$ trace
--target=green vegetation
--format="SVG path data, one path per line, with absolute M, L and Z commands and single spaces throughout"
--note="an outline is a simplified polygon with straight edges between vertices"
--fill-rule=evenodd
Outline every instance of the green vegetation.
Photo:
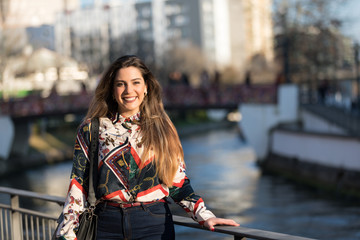
M 167 112 L 169 116 L 173 122 L 176 127 L 184 127 L 196 124 L 211 122 L 211 119 L 208 118 L 206 110 L 186 110 L 182 111 L 169 111 Z

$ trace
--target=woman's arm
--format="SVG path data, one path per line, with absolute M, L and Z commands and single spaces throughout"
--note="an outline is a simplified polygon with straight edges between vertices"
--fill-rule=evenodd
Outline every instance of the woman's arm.
M 207 209 L 202 198 L 196 194 L 191 186 L 190 181 L 186 175 L 185 170 L 184 164 L 180 164 L 179 169 L 174 179 L 173 187 L 170 188 L 170 197 L 184 209 L 193 219 L 213 231 L 215 225 L 225 225 L 240 226 L 232 220 L 227 219 L 217 218 L 211 211 Z
M 70 180 L 69 190 L 68 191 L 63 210 L 64 219 L 61 226 L 57 232 L 57 236 L 61 239 L 76 239 L 76 232 L 79 222 L 79 215 L 84 211 L 87 197 L 89 180 L 89 171 L 90 167 L 88 155 L 90 143 L 90 134 L 89 130 L 90 124 L 90 120 L 84 122 L 79 126 L 74 147 L 73 160 L 73 165 Z

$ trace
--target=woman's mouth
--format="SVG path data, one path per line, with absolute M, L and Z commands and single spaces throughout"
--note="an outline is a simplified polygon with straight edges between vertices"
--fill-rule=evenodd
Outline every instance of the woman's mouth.
M 123 100 L 127 102 L 131 102 L 135 100 L 137 97 L 124 97 Z

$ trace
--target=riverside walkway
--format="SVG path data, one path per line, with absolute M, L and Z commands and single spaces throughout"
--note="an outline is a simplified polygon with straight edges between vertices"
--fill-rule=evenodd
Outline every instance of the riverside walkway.
M 346 110 L 342 108 L 332 106 L 328 106 L 321 104 L 306 104 L 301 107 L 325 119 L 335 125 L 346 130 L 349 136 L 358 137 L 360 138 L 360 111 L 358 110 L 356 111 Z
M 9 240 L 20 240 L 24 239 L 29 240 L 50 240 L 53 232 L 56 227 L 57 223 L 56 224 L 57 217 L 49 214 L 21 207 L 20 204 L 20 199 L 23 198 L 44 202 L 50 202 L 63 205 L 65 199 L 61 197 L 50 196 L 45 194 L 41 194 L 33 192 L 4 187 L 0 187 L 0 193 L 6 195 L 8 199 L 8 204 L 0 203 L 0 239 Z M 261 230 L 242 227 L 216 226 L 214 231 L 226 235 L 233 236 L 235 240 L 245 240 L 246 238 L 262 240 L 312 240 L 309 238 Z M 184 226 L 190 228 L 194 228 L 201 229 L 205 231 L 209 231 L 198 224 L 189 218 L 174 215 L 173 218 L 175 224 Z

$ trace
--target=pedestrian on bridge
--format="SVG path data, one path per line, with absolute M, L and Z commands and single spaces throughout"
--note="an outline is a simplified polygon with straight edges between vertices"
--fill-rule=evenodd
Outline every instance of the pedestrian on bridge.
M 217 218 L 211 211 L 207 209 L 202 198 L 195 193 L 186 174 L 183 150 L 176 130 L 164 109 L 161 97 L 161 88 L 159 83 L 144 63 L 137 56 L 123 56 L 112 63 L 102 77 L 97 87 L 86 117 L 78 129 L 74 151 L 73 164 L 69 189 L 63 211 L 64 219 L 57 233 L 59 239 L 75 239 L 80 215 L 86 208 L 86 204 L 89 188 L 89 172 L 90 166 L 89 155 L 91 118 L 99 118 L 99 138 L 97 162 L 98 169 L 95 193 L 97 202 L 95 211 L 98 217 L 97 240 L 118 239 L 175 239 L 174 225 L 168 204 L 170 198 L 184 209 L 196 222 L 213 231 L 215 225 L 224 225 L 239 226 L 236 222 L 229 219 Z

